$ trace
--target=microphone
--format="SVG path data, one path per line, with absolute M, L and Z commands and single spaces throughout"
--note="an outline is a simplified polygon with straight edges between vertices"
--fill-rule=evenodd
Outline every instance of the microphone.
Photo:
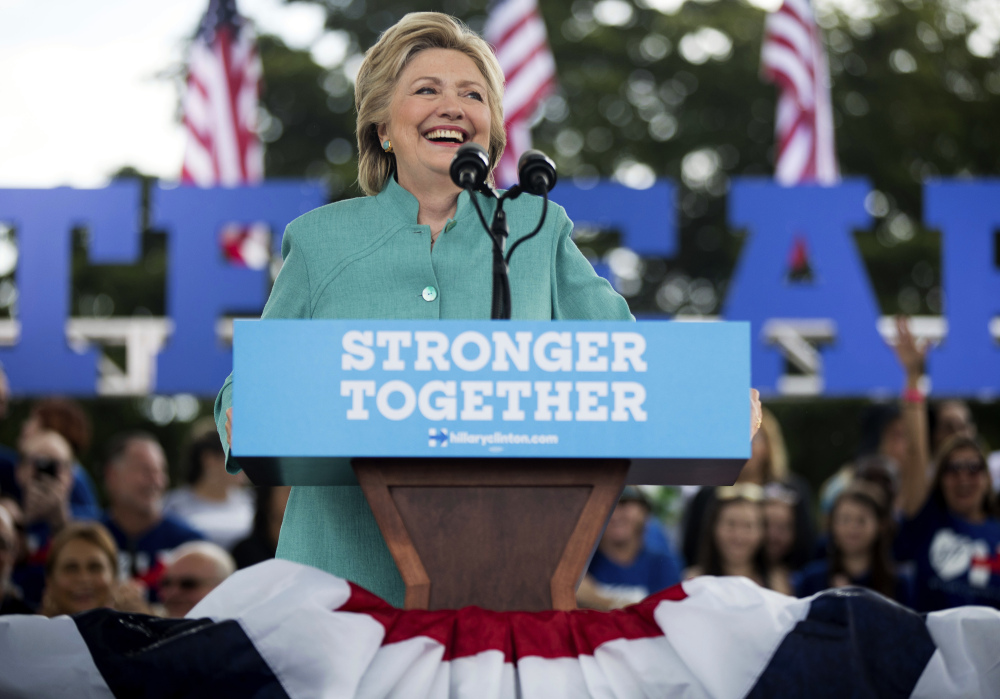
M 518 163 L 518 178 L 521 189 L 529 193 L 541 196 L 546 195 L 555 185 L 557 180 L 555 164 L 550 158 L 540 151 L 529 148 L 520 157 Z
M 469 142 L 459 147 L 450 166 L 450 175 L 453 182 L 463 189 L 471 188 L 478 191 L 485 185 L 489 170 L 489 158 L 485 149 L 480 145 L 474 142 Z

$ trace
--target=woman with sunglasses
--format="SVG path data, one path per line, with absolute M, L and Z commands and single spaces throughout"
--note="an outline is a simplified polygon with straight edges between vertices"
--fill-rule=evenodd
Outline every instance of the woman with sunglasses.
M 900 464 L 900 496 L 903 518 L 893 551 L 898 561 L 913 561 L 915 566 L 916 610 L 924 612 L 971 604 L 1000 608 L 1000 519 L 984 452 L 970 431 L 956 433 L 941 444 L 934 460 L 933 477 L 929 478 L 929 429 L 924 397 L 920 385 L 928 346 L 917 342 L 910 331 L 906 318 L 899 317 L 896 324 L 897 338 L 894 348 L 905 373 L 906 382 L 901 405 L 911 448 Z
M 1000 521 L 984 454 L 975 439 L 957 435 L 944 443 L 936 460 L 933 479 L 928 483 L 926 470 L 918 459 L 911 460 L 903 471 L 902 493 L 904 517 L 896 543 L 896 557 L 901 560 L 913 560 L 915 565 L 917 611 L 931 611 L 971 604 L 1000 608 Z
M 715 497 L 706 513 L 701 540 L 702 544 L 697 564 L 686 571 L 685 579 L 705 575 L 747 577 L 759 585 L 786 594 L 792 593 L 785 571 L 772 567 L 767 558 L 765 536 L 764 490 L 759 485 L 747 483 L 715 488 Z

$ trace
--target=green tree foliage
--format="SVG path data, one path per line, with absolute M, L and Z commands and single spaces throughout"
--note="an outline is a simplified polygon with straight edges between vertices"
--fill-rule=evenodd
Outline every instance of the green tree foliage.
M 732 176 L 770 176 L 776 88 L 759 80 L 760 44 L 765 12 L 746 1 L 612 0 L 540 1 L 559 73 L 559 93 L 547 103 L 534 130 L 535 144 L 553 155 L 563 176 L 585 181 L 600 175 L 643 187 L 653 176 L 671 178 L 682 186 L 677 200 L 682 249 L 673 260 L 644 260 L 641 286 L 631 289 L 631 307 L 638 312 L 718 313 L 741 244 L 743 232 L 729 230 L 725 223 L 725 196 Z M 921 226 L 921 183 L 936 176 L 980 176 L 1000 172 L 1000 130 L 994 127 L 1000 108 L 1000 65 L 988 31 L 977 29 L 974 4 L 957 0 L 870 0 L 848 3 L 830 1 L 817 3 L 828 46 L 838 153 L 844 176 L 865 177 L 876 188 L 867 205 L 877 221 L 871 231 L 858 231 L 857 240 L 884 313 L 940 313 L 939 237 Z M 323 84 L 335 87 L 329 101 L 340 110 L 348 100 L 341 97 L 363 49 L 372 44 L 380 32 L 416 7 L 409 3 L 341 0 L 320 3 L 327 9 L 329 29 L 346 33 L 352 47 L 346 62 L 328 72 Z M 452 13 L 479 30 L 485 22 L 485 0 L 444 0 L 419 7 Z M 355 162 L 328 165 L 334 197 L 357 194 L 345 185 Z M 314 143 L 311 156 L 296 149 L 295 167 L 314 174 L 323 143 Z M 590 253 L 600 254 L 617 244 L 613 234 L 586 241 Z M 272 146 L 291 167 L 280 140 Z M 339 124 L 344 111 L 326 115 Z

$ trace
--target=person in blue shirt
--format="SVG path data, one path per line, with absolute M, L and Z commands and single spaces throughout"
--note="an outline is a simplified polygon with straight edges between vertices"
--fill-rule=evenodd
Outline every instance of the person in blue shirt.
M 88 473 L 77 460 L 86 453 L 90 445 L 91 431 L 89 420 L 81 407 L 73 401 L 62 398 L 47 398 L 34 403 L 26 420 L 22 424 L 18 440 L 18 448 L 22 449 L 25 442 L 40 431 L 51 430 L 57 432 L 68 442 L 74 453 L 74 462 L 71 468 L 72 482 L 69 497 L 69 511 L 73 520 L 97 520 L 101 514 L 93 483 Z M 14 475 L 18 460 L 18 452 L 0 444 L 0 493 L 7 495 L 20 503 L 23 496 L 20 485 Z
M 869 482 L 855 481 L 836 496 L 830 510 L 829 521 L 830 534 L 827 557 L 810 563 L 792 580 L 797 596 L 806 597 L 830 588 L 853 586 L 867 587 L 910 607 L 914 604 L 912 577 L 897 570 L 890 556 L 890 547 L 894 526 L 885 493 Z
M 985 453 L 970 429 L 958 429 L 939 446 L 930 479 L 928 446 L 930 442 L 927 418 L 920 382 L 928 345 L 919 345 L 910 332 L 905 318 L 897 319 L 897 339 L 895 350 L 906 377 L 902 407 L 912 451 L 901 463 L 901 500 L 903 519 L 895 544 L 896 560 L 912 562 L 915 569 L 916 611 L 927 612 L 963 605 L 982 605 L 1000 608 L 1000 509 L 993 492 Z
M 163 497 L 167 484 L 167 463 L 162 448 L 154 436 L 141 432 L 132 432 L 115 436 L 110 443 L 105 469 L 105 483 L 110 505 L 101 521 L 114 538 L 119 549 L 119 576 L 141 582 L 149 591 L 149 601 L 156 601 L 156 588 L 165 570 L 165 556 L 174 548 L 189 541 L 205 539 L 202 534 L 170 515 L 163 513 Z
M 651 594 L 680 582 L 680 568 L 671 552 L 650 548 L 645 541 L 645 534 L 651 506 L 638 488 L 629 485 L 624 491 L 611 517 L 578 592 L 578 602 L 583 606 L 600 609 L 617 608 L 638 602 Z
M 936 461 L 934 477 L 928 486 L 925 469 L 916 463 L 904 473 L 904 518 L 896 542 L 896 557 L 913 562 L 915 566 L 916 610 L 926 612 L 972 604 L 1000 608 L 1000 520 L 990 481 L 985 454 L 973 438 L 958 436 L 945 443 Z

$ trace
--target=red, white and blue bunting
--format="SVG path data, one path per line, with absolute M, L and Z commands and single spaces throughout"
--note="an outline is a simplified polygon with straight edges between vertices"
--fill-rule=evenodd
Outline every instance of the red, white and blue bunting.
M 237 573 L 200 603 L 185 620 L 165 620 L 98 609 L 75 617 L 0 617 L 0 697 L 407 697 L 473 697 L 477 699 L 589 697 L 669 697 L 735 699 L 746 697 L 1000 697 L 1000 611 L 972 606 L 921 617 L 869 591 L 849 588 L 799 600 L 768 591 L 740 578 L 699 578 L 661 592 L 632 607 L 616 612 L 491 612 L 472 607 L 455 611 L 402 611 L 338 577 L 287 561 L 270 561 Z

